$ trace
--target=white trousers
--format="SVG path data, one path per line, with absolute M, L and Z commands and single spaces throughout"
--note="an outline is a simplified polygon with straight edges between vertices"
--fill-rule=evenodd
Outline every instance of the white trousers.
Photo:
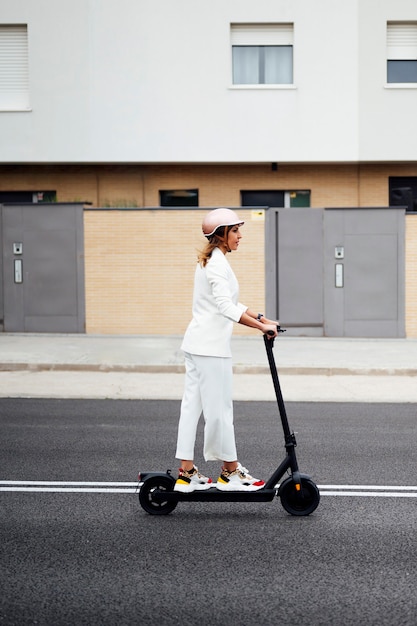
M 184 460 L 193 460 L 197 426 L 202 413 L 205 421 L 204 432 L 204 448 L 203 452 L 205 461 L 219 460 L 232 462 L 237 459 L 233 418 L 232 383 L 233 379 L 232 364 L 232 358 L 227 358 L 193 355 L 185 352 L 185 365 L 186 369 L 184 394 L 182 399 L 177 441 L 176 458 Z

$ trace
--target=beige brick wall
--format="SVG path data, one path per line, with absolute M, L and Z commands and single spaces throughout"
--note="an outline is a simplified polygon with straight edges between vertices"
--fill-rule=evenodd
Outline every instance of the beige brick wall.
M 406 312 L 406 337 L 417 337 L 417 214 L 406 215 L 406 239 L 405 243 L 406 251 L 406 278 L 405 282 L 406 292 L 405 306 Z
M 240 191 L 258 189 L 311 190 L 311 206 L 318 207 L 386 206 L 388 202 L 388 176 L 417 176 L 417 165 L 372 164 L 306 165 L 278 165 L 278 171 L 272 171 L 270 163 L 233 165 L 0 165 L 0 191 L 32 191 L 55 190 L 59 202 L 88 201 L 93 207 L 110 206 L 154 207 L 159 205 L 159 189 L 198 188 L 200 207 L 240 206 Z M 169 210 L 85 211 L 86 290 L 87 333 L 182 333 L 190 317 L 193 274 L 197 248 L 205 243 L 199 233 L 203 210 Z M 252 219 L 250 211 L 245 211 L 247 217 L 241 249 L 229 257 L 240 281 L 242 301 L 254 308 L 264 309 L 264 223 Z M 408 214 L 406 222 L 406 322 L 407 336 L 417 337 L 417 259 L 417 216 Z M 236 332 L 249 333 L 253 331 L 239 327 Z
M 259 165 L 218 165 L 173 167 L 169 166 L 149 167 L 146 176 L 146 205 L 151 206 L 159 201 L 158 190 L 163 189 L 198 188 L 200 205 L 209 207 L 223 205 L 236 207 L 241 205 L 240 191 L 260 189 L 269 190 L 275 189 L 288 191 L 306 189 L 311 190 L 311 205 L 316 207 L 337 206 L 356 206 L 358 197 L 357 166 L 349 165 L 332 166 L 290 165 L 279 165 L 277 171 L 272 171 L 270 163 Z
M 183 334 L 191 316 L 193 277 L 196 264 L 197 252 L 206 242 L 201 234 L 201 220 L 206 211 L 198 210 L 140 210 L 118 211 L 91 210 L 84 213 L 85 235 L 86 323 L 88 333 L 141 334 Z M 251 219 L 251 211 L 243 210 L 239 212 L 246 223 L 242 228 L 243 238 L 239 250 L 228 257 L 235 271 L 241 286 L 241 301 L 262 311 L 264 307 L 264 222 Z M 247 329 L 239 326 L 235 332 L 247 333 Z
M 388 179 L 391 176 L 417 176 L 417 165 L 391 165 L 371 164 L 369 165 L 361 165 L 358 169 L 358 177 L 359 191 L 358 206 L 371 206 L 375 207 L 387 205 L 389 196 Z
M 27 191 L 56 190 L 58 202 L 82 201 L 89 202 L 94 206 L 139 207 L 159 207 L 159 189 L 199 188 L 199 207 L 229 206 L 240 206 L 240 191 L 258 189 L 296 190 L 301 189 L 311 189 L 311 206 L 320 207 L 386 206 L 388 202 L 388 176 L 417 176 L 417 165 L 370 164 L 310 165 L 278 165 L 278 171 L 272 171 L 270 164 L 223 165 L 0 165 L 0 191 Z

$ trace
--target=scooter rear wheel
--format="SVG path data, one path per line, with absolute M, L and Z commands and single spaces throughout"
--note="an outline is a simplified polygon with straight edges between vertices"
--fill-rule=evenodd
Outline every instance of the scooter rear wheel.
M 156 476 L 145 480 L 139 492 L 139 501 L 143 509 L 148 513 L 152 515 L 167 515 L 173 511 L 177 505 L 177 501 L 173 500 L 155 500 L 153 496 L 156 491 L 161 492 L 168 491 L 172 491 L 175 481 L 168 476 Z
M 297 516 L 306 516 L 312 513 L 318 506 L 320 499 L 320 494 L 316 485 L 310 478 L 301 477 L 301 491 L 297 490 L 293 478 L 289 477 L 281 484 L 278 492 L 283 508 L 292 515 Z

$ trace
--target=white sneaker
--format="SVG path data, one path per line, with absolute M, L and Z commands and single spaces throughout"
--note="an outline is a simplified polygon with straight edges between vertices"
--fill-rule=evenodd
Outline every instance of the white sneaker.
M 224 468 L 222 468 L 222 472 L 217 481 L 216 488 L 222 491 L 255 491 L 265 487 L 265 482 L 261 480 L 252 477 L 248 472 L 239 462 L 237 468 L 232 472 L 230 472 Z
M 195 465 L 192 470 L 187 471 L 179 467 L 179 474 L 174 487 L 174 491 L 185 493 L 190 493 L 196 490 L 205 490 L 215 486 L 211 478 L 206 477 L 201 474 Z

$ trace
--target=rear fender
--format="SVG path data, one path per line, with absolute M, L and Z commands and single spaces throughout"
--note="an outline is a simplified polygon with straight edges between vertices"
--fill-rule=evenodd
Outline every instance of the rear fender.
M 139 483 L 142 483 L 151 478 L 156 477 L 166 477 L 168 476 L 173 482 L 174 484 L 175 480 L 173 476 L 172 477 L 171 471 L 169 468 L 165 473 L 163 472 L 146 472 L 148 471 L 138 473 L 138 479 Z

